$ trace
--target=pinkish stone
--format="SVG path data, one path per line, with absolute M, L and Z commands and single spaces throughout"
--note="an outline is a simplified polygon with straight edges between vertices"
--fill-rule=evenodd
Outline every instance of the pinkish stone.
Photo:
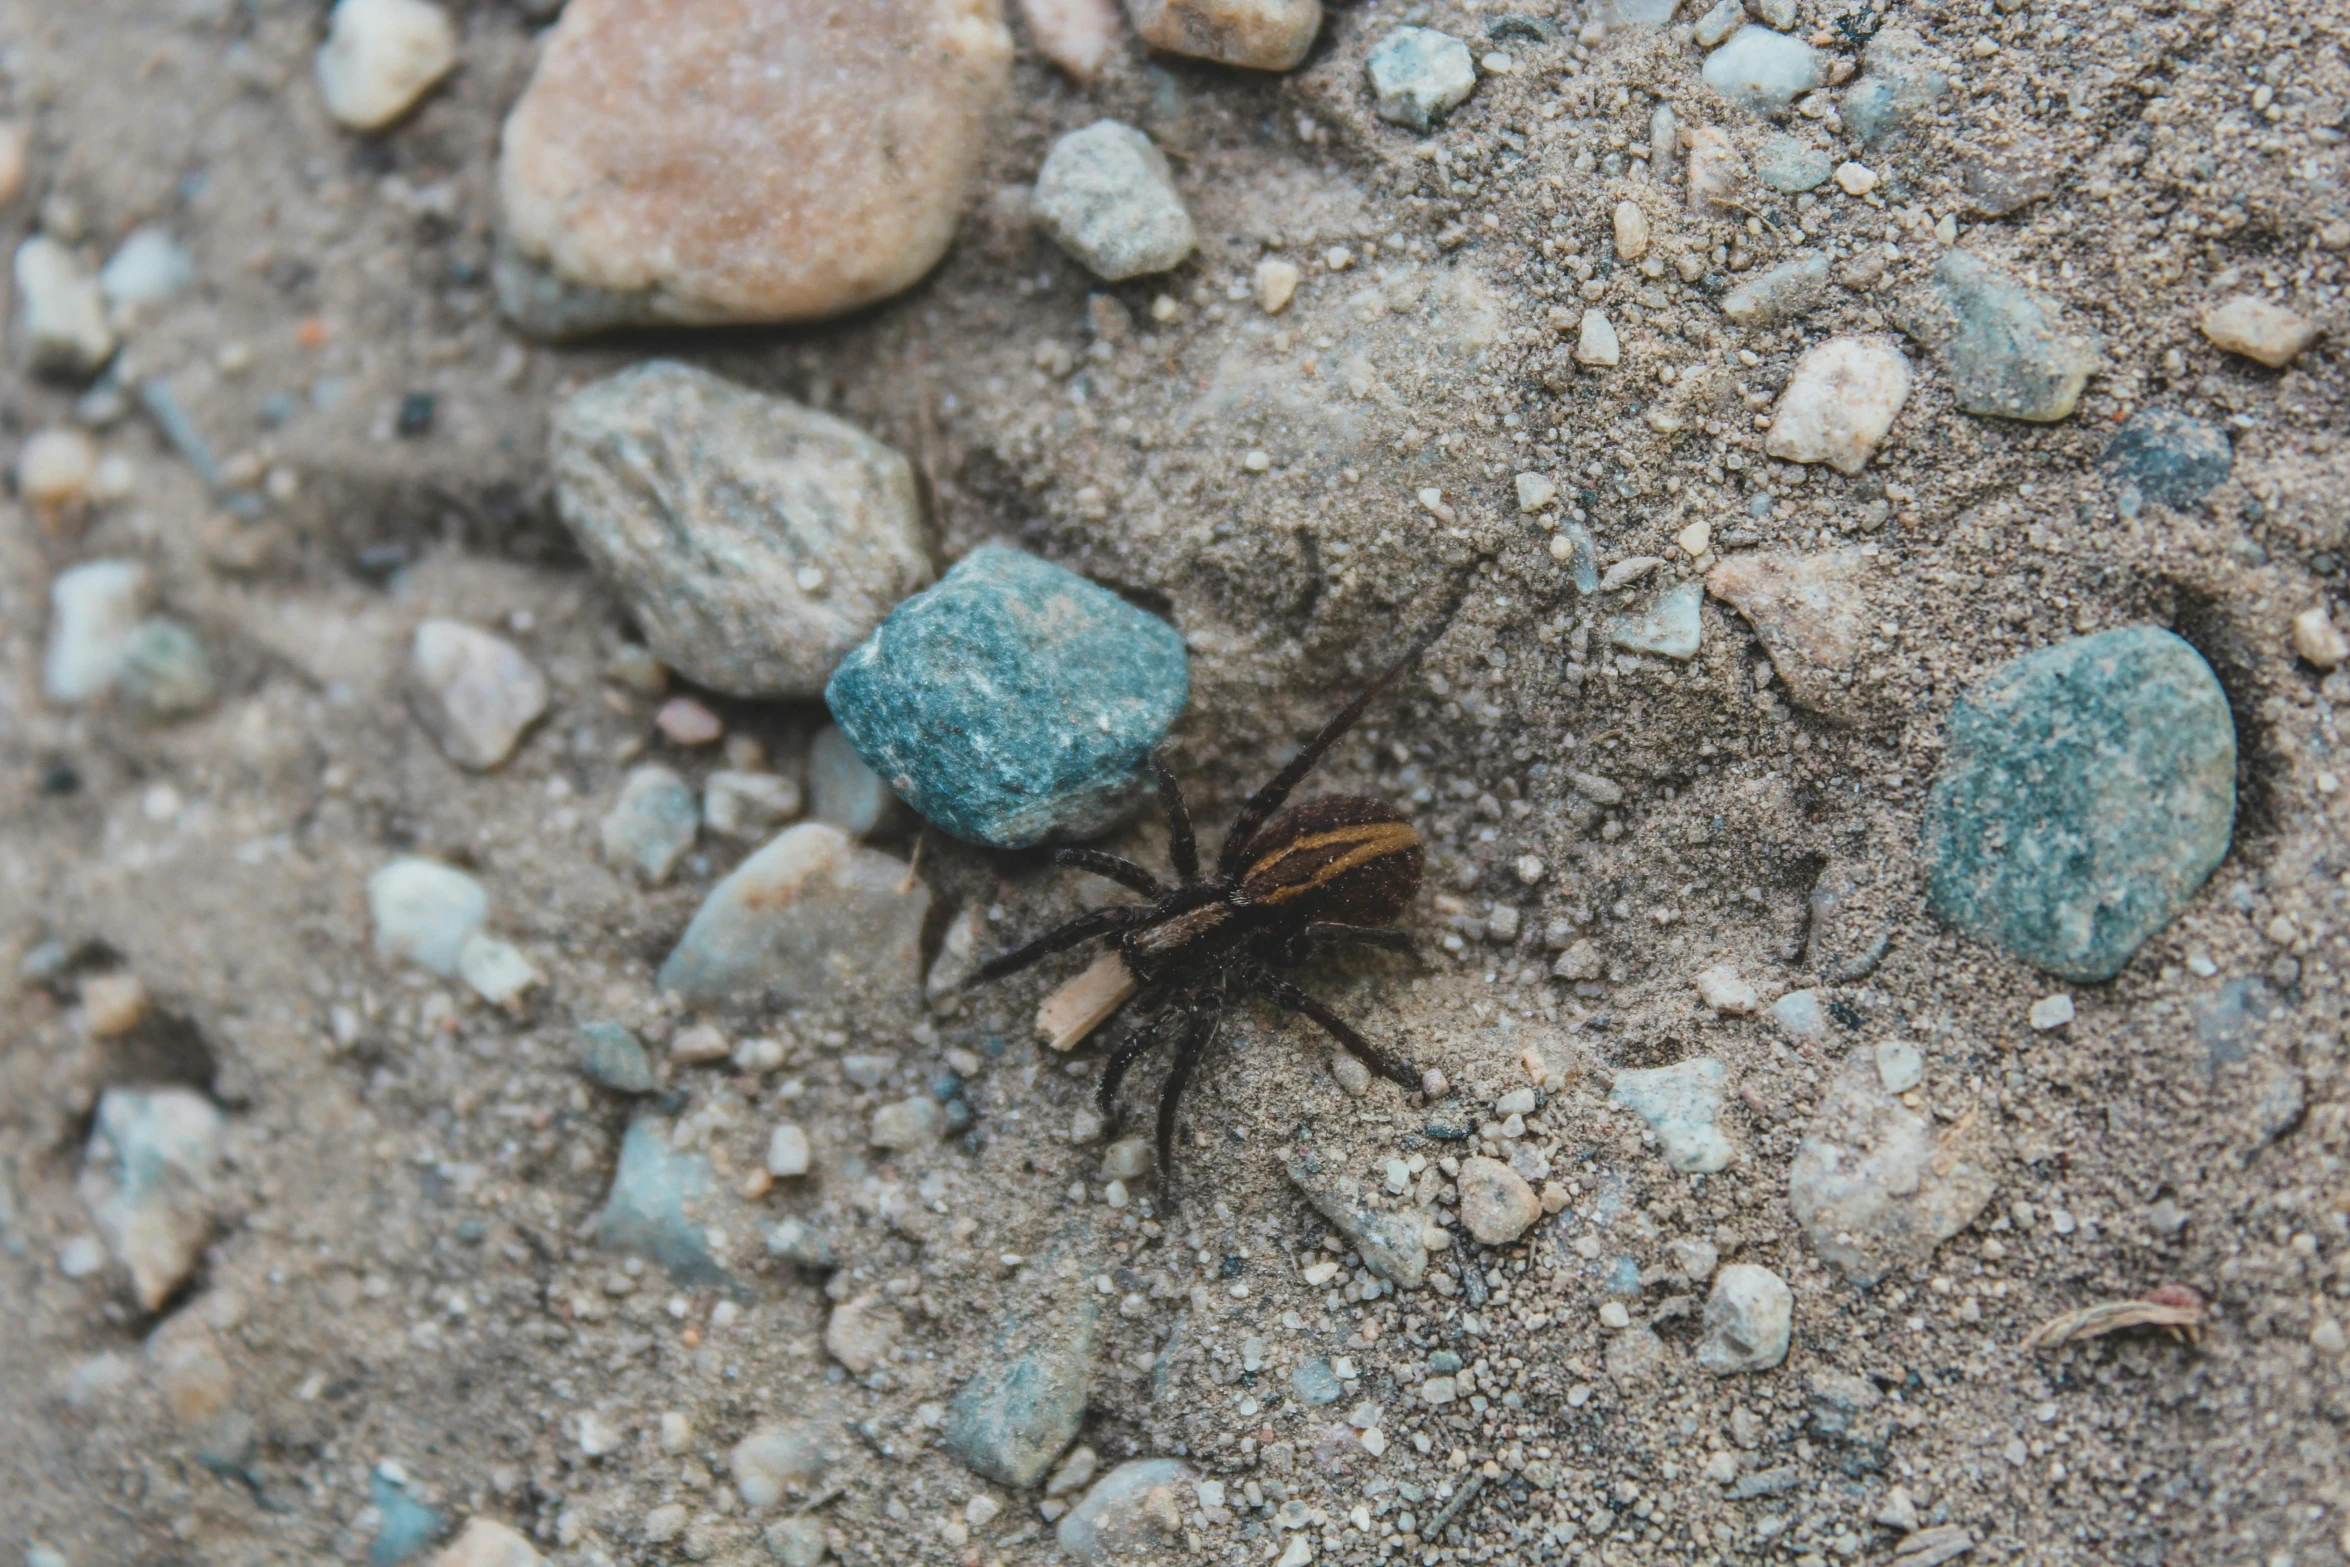
M 506 243 L 497 278 L 502 306 L 526 330 L 559 338 L 631 323 L 785 322 L 829 317 L 891 296 L 926 273 L 949 245 L 1007 79 L 1011 47 L 997 0 L 572 0 L 550 34 L 530 84 L 504 126 L 500 175 Z
M 1320 0 L 1125 0 L 1137 32 L 1155 47 L 1176 53 L 1249 68 L 1284 71 L 1300 63 L 1310 49 L 1322 21 Z

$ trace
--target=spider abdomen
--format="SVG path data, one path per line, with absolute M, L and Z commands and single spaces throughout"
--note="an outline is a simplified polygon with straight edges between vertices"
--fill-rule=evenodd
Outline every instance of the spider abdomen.
M 1424 870 L 1424 848 L 1418 833 L 1399 811 L 1384 802 L 1357 796 L 1328 796 L 1286 809 L 1267 822 L 1251 843 L 1239 890 L 1241 902 L 1307 920 L 1383 926 L 1401 914 L 1418 890 Z

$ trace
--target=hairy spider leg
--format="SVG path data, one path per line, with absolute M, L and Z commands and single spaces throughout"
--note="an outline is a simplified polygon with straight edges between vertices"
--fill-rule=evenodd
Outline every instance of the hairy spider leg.
M 1335 715 L 1278 774 L 1247 801 L 1221 844 L 1218 860 L 1218 874 L 1231 878 L 1243 867 L 1256 834 L 1329 749 L 1360 717 L 1370 704 L 1430 642 L 1433 634 L 1416 639 L 1376 680 Z
M 1304 1014 L 1344 1047 L 1383 1076 L 1412 1092 L 1419 1091 L 1423 1082 L 1417 1070 L 1380 1050 L 1327 1006 L 1297 986 L 1259 966 L 1252 965 L 1243 971 L 1242 980 L 1283 1008 Z
M 1160 1043 L 1163 1029 L 1170 1014 L 1166 1008 L 1148 1012 L 1149 1021 L 1138 1027 L 1114 1049 L 1106 1062 L 1097 1093 L 1097 1108 L 1105 1124 L 1105 1137 L 1115 1140 L 1123 1123 L 1123 1112 L 1116 1098 L 1125 1075 L 1136 1060 Z
M 1166 760 L 1164 748 L 1151 752 L 1149 762 L 1156 777 L 1162 808 L 1167 818 L 1170 835 L 1168 849 L 1171 866 L 1184 885 L 1197 882 L 1199 866 L 1196 841 L 1186 802 L 1179 784 Z
M 1303 934 L 1306 941 L 1336 944 L 1353 944 L 1375 946 L 1407 954 L 1416 953 L 1415 945 L 1407 932 L 1391 926 L 1366 926 L 1335 922 L 1312 922 L 1305 927 Z
M 968 988 L 1020 971 L 1041 959 L 1097 936 L 1116 933 L 1150 921 L 1159 912 L 1159 904 L 1118 904 L 1086 912 L 1017 949 L 985 962 L 962 986 Z
M 1050 858 L 1055 865 L 1075 867 L 1121 884 L 1147 897 L 1157 898 L 1169 890 L 1149 870 L 1134 862 L 1102 851 L 1081 847 L 1061 847 L 1052 851 Z
M 1172 1144 L 1179 1101 L 1199 1060 L 1218 1028 L 1225 995 L 1220 989 L 1203 990 L 1186 999 L 1187 1019 L 1174 1059 L 1162 1087 L 1157 1110 L 1157 1153 L 1161 1193 L 1171 1210 L 1174 1205 L 1171 1194 Z

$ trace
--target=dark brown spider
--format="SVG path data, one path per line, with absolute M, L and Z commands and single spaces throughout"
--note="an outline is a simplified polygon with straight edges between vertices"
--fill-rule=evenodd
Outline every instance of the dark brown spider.
M 1150 757 L 1170 831 L 1169 856 L 1180 883 L 1170 888 L 1140 864 L 1090 848 L 1059 848 L 1052 859 L 1119 882 L 1150 901 L 1096 908 L 983 965 L 969 982 L 975 985 L 1017 972 L 1045 957 L 1098 937 L 1112 942 L 1136 980 L 1149 1018 L 1111 1052 L 1099 1087 L 1099 1108 L 1114 1137 L 1119 1120 L 1117 1091 L 1130 1065 L 1159 1042 L 1170 1018 L 1180 1017 L 1174 1057 L 1158 1100 L 1157 1143 L 1163 1190 L 1179 1100 L 1234 991 L 1252 989 L 1286 1010 L 1302 1013 L 1375 1071 L 1412 1093 L 1424 1087 L 1419 1070 L 1375 1046 L 1324 1004 L 1273 971 L 1303 961 L 1318 944 L 1352 942 L 1411 952 L 1410 938 L 1391 923 L 1408 905 L 1423 879 L 1424 848 L 1415 828 L 1392 806 L 1363 796 L 1328 796 L 1280 810 L 1287 797 L 1425 643 L 1416 644 L 1330 720 L 1282 770 L 1245 804 L 1221 845 L 1212 874 L 1202 875 L 1186 802 L 1161 753 Z

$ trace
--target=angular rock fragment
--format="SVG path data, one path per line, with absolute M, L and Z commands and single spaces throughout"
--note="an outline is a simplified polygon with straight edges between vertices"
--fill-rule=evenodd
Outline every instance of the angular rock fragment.
M 919 983 L 920 932 L 931 894 L 909 874 L 905 862 L 858 846 L 835 826 L 802 822 L 749 857 L 708 894 L 659 972 L 657 983 L 694 1003 L 715 1004 L 766 991 L 805 1002 L 838 1000 L 869 991 L 912 995 Z

